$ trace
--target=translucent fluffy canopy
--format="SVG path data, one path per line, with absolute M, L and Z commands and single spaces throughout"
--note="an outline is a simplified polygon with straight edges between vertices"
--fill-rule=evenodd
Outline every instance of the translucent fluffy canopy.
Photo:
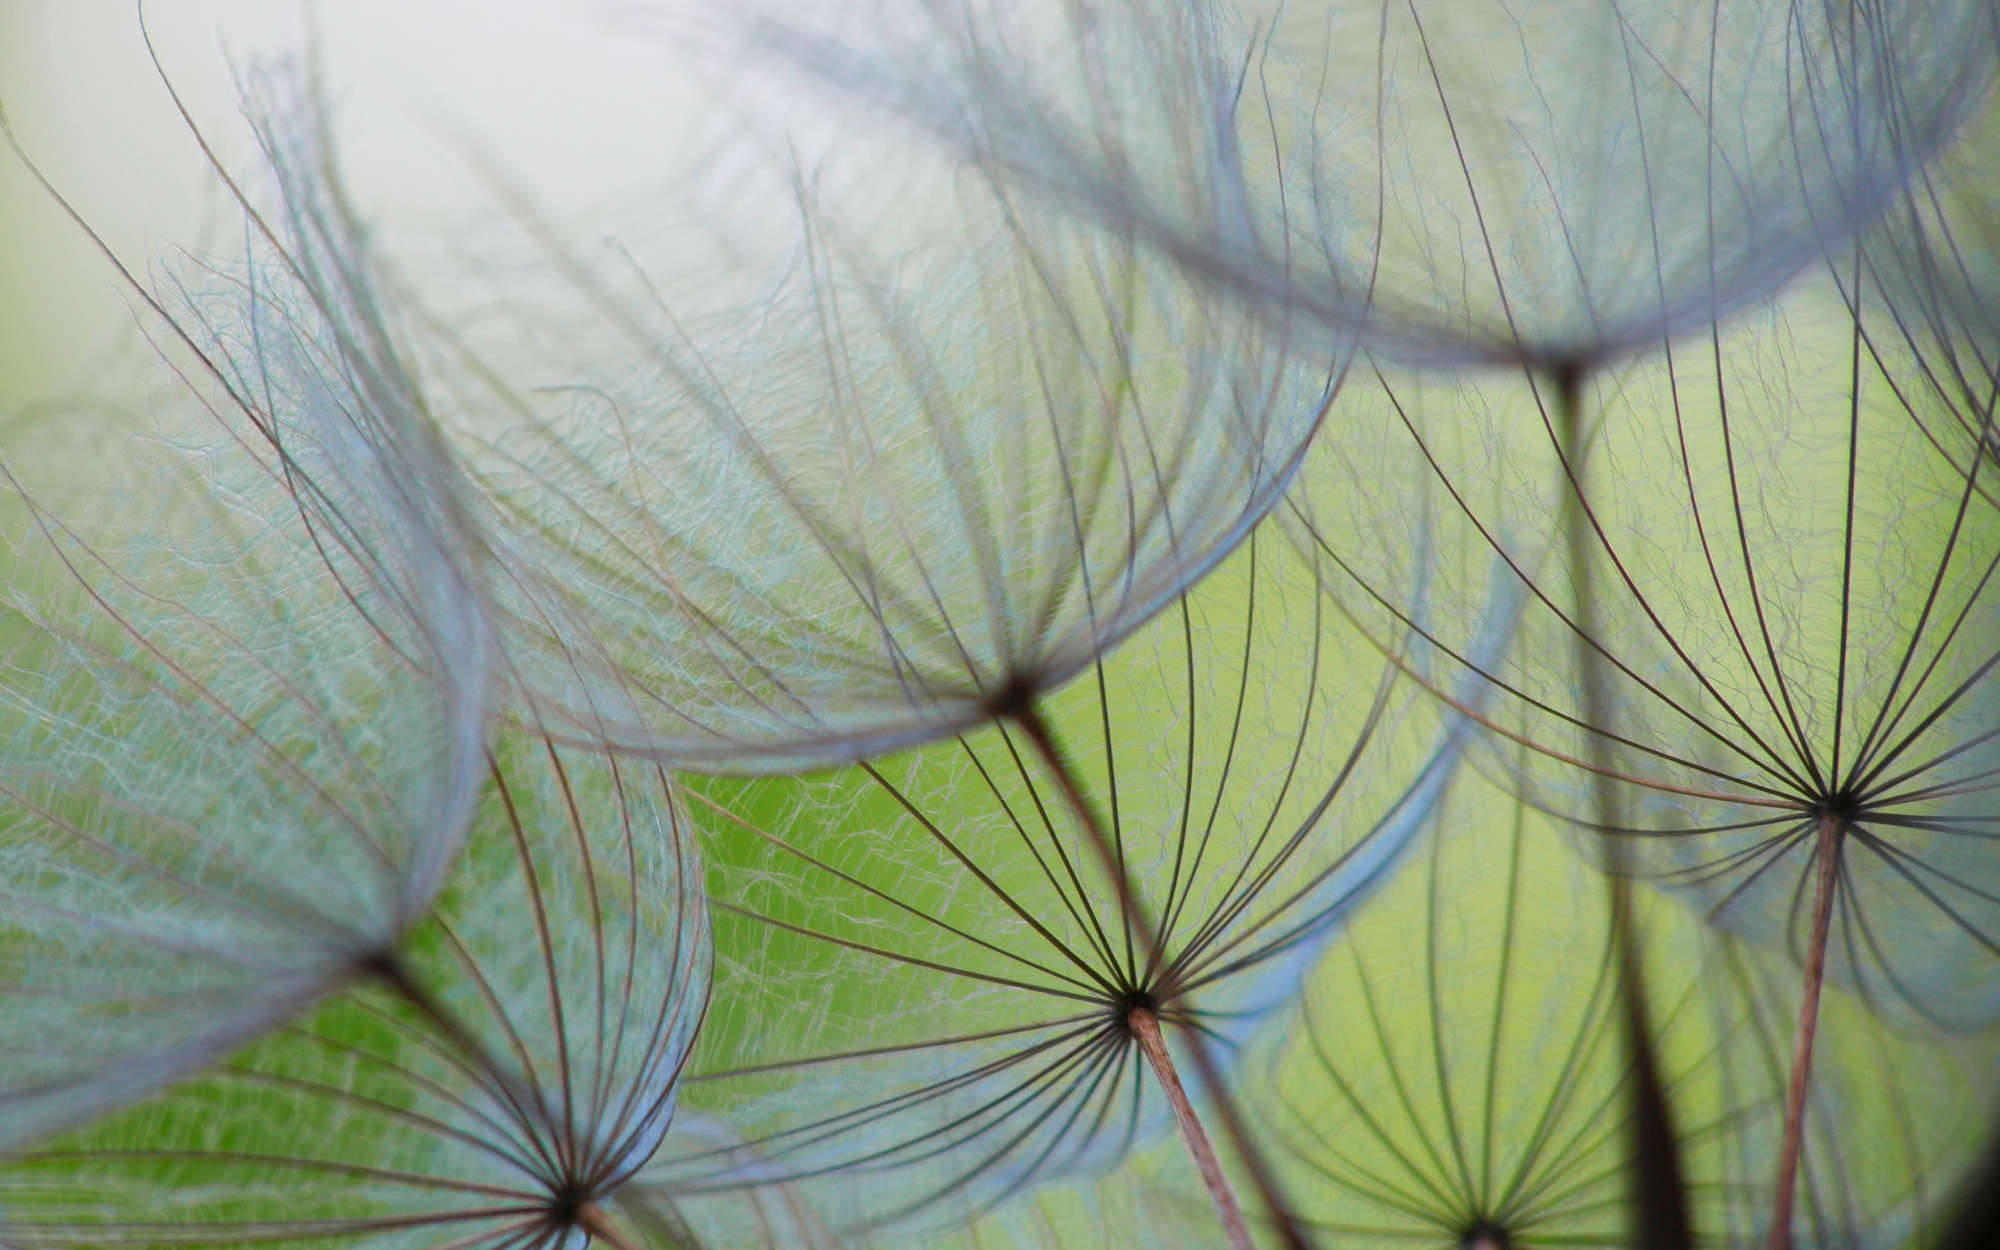
M 1616 843 L 1627 866 L 1685 890 L 1723 927 L 1803 952 L 1811 926 L 1815 832 L 1828 820 L 1843 829 L 1827 971 L 1871 1001 L 1955 1029 L 1974 1029 L 2000 1016 L 2000 876 L 1996 876 L 1994 781 L 2000 774 L 2000 517 L 1981 495 L 1992 462 L 1980 461 L 1972 478 L 1936 450 L 1929 432 L 1938 409 L 1879 301 L 1849 305 L 1842 284 L 1827 274 L 1720 335 L 1586 379 L 1570 400 L 1547 381 L 1502 376 L 1451 387 L 1382 374 L 1364 401 L 1359 387 L 1301 478 L 1310 504 L 1299 531 L 1341 570 L 1327 589 L 1392 637 L 1408 615 L 1393 592 L 1396 572 L 1422 550 L 1439 570 L 1428 606 L 1438 647 L 1470 660 L 1469 622 L 1489 593 L 1496 551 L 1531 586 L 1514 655 L 1485 674 L 1496 688 L 1490 724 L 1530 749 L 1518 781 L 1537 799 Z
M 1863 236 L 1856 247 L 1858 264 L 1841 268 L 1854 299 L 1884 301 L 1887 313 L 1871 318 L 1873 350 L 1909 360 L 1903 369 L 1914 392 L 1909 408 L 1941 453 L 1976 480 L 1976 490 L 1990 503 L 2000 507 L 2000 446 L 1989 421 L 2000 392 L 2000 215 L 1992 195 L 2000 169 L 2000 106 L 1987 106 L 1964 140 L 1919 174 L 1880 222 Z
M 670 1129 L 681 1068 L 706 1008 L 710 951 L 698 862 L 673 787 L 654 765 L 621 766 L 517 733 L 500 743 L 469 843 L 432 911 L 405 940 L 390 977 L 361 981 L 220 1065 L 136 1107 L 0 1165 L 0 1240 L 14 1246 L 206 1246 L 230 1244 L 578 1250 L 595 1226 L 603 1244 L 643 1245 L 640 1235 L 667 1217 L 654 1209 L 622 1210 L 624 1183 L 643 1168 Z
M 1318 332 L 1302 338 L 1202 292 L 1129 245 L 1010 203 L 965 177 L 931 197 L 892 233 L 910 242 L 890 248 L 813 208 L 811 191 L 776 185 L 801 198 L 773 285 L 754 304 L 681 321 L 672 285 L 655 290 L 621 258 L 617 273 L 575 277 L 597 340 L 621 344 L 624 367 L 555 376 L 555 393 L 518 394 L 518 420 L 470 423 L 465 456 L 493 504 L 502 601 L 513 604 L 512 660 L 538 714 L 623 750 L 709 771 L 755 772 L 845 761 L 965 730 L 1063 683 L 1173 600 L 1239 543 L 1287 484 L 1345 361 L 1340 345 Z M 636 718 L 606 718 L 592 692 L 606 680 L 635 691 Z
M 1292 1002 L 1302 971 L 1336 934 L 1347 910 L 1394 870 L 1453 774 L 1469 726 L 1413 692 L 1318 598 L 1311 565 L 1268 527 L 1218 572 L 1046 706 L 1046 713 L 1161 945 L 1152 959 L 1056 780 L 1018 728 L 1005 723 L 822 780 L 704 785 L 712 895 L 718 923 L 718 1007 L 698 1059 L 691 1098 L 731 1115 L 747 1145 L 681 1158 L 675 1183 L 701 1190 L 789 1178 L 840 1228 L 907 1222 L 899 1235 L 920 1240 L 944 1222 L 1113 1167 L 1165 1135 L 1169 1110 L 1127 1027 L 1132 1007 L 1148 1006 L 1173 1036 L 1199 1029 L 1228 1070 L 1248 1037 Z
M 0 675 L 0 987 L 0 1148 L 12 1148 L 127 1101 L 225 1054 L 355 975 L 423 916 L 463 836 L 479 777 L 489 637 L 430 457 L 420 448 L 384 449 L 372 431 L 383 411 L 420 402 L 396 359 L 362 322 L 370 297 L 365 258 L 318 202 L 292 199 L 283 236 L 257 234 L 248 265 L 180 274 L 159 298 L 162 350 L 179 374 L 158 439 L 105 438 L 98 515 L 73 527 L 40 507 L 15 474 L 0 468 L 27 521 L 5 608 L 6 669 Z
M 1978 0 L 1851 4 L 1832 0 L 1575 2 L 1219 3 L 1179 0 L 1021 4 L 974 0 L 913 0 L 844 24 L 840 7 L 761 6 L 760 35 L 787 57 L 887 103 L 962 151 L 1019 175 L 1093 219 L 1116 223 L 1256 302 L 1364 331 L 1369 346 L 1404 363 L 1599 362 L 1762 297 L 1878 214 L 1916 166 L 1953 134 L 1992 79 L 1997 40 L 1991 6 Z
M 1257 1068 L 1250 1108 L 1271 1136 L 1302 1215 L 1327 1248 L 1404 1246 L 1456 1250 L 1551 1245 L 1614 1248 L 1635 1244 L 1629 1205 L 1632 1057 L 1622 1022 L 1606 883 L 1571 855 L 1557 826 L 1484 785 L 1465 784 L 1437 810 L 1438 831 L 1405 872 L 1362 907 L 1306 987 L 1305 1025 Z M 1768 1219 L 1768 1172 L 1781 1116 L 1797 977 L 1702 929 L 1682 910 L 1643 894 L 1636 913 L 1656 1056 L 1667 1090 L 1698 1244 L 1757 1245 Z M 1980 1050 L 1894 1037 L 1850 999 L 1830 1000 L 1794 1244 L 1853 1247 L 1897 1244 L 1939 1213 L 1935 1176 L 1956 1173 L 1977 1149 L 1989 1083 Z

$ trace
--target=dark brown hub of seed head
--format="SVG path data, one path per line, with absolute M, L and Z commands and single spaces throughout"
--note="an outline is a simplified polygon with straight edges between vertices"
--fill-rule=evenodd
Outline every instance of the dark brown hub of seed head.
M 1138 1011 L 1144 1011 L 1157 1017 L 1159 1005 L 1155 996 L 1147 990 L 1139 988 L 1130 988 L 1120 993 L 1113 1001 L 1112 1014 L 1119 1028 L 1129 1033 L 1133 1014 Z
M 1505 1230 L 1498 1225 L 1486 1220 L 1480 1220 L 1467 1229 L 1459 1239 L 1459 1250 L 1511 1250 L 1513 1243 Z
M 1838 822 L 1843 828 L 1852 824 L 1862 814 L 1863 806 L 1860 798 L 1851 790 L 1843 788 L 1816 800 L 1812 805 L 1812 811 L 1815 817 L 1822 819 L 1830 818 Z
M 988 697 L 986 705 L 990 715 L 995 719 L 1023 720 L 1031 710 L 1036 684 L 1025 674 L 1013 673 Z
M 397 951 L 385 947 L 368 950 L 356 955 L 353 962 L 353 968 L 356 975 L 363 978 L 371 978 L 399 988 L 405 983 L 407 978 Z
M 576 1224 L 591 1197 L 588 1188 L 579 1181 L 569 1180 L 551 1192 L 547 1210 L 551 1222 L 563 1228 Z

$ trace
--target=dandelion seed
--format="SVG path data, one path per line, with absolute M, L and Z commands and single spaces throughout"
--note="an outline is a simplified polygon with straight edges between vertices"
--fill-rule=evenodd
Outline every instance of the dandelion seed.
M 1088 671 L 1093 659 L 1169 604 L 1236 545 L 1283 491 L 1345 362 L 1339 343 L 1305 343 L 1198 292 L 1121 241 L 1076 230 L 981 186 L 951 189 L 954 228 L 892 257 L 816 210 L 810 188 L 795 185 L 803 224 L 780 287 L 725 331 L 678 322 L 672 294 L 575 270 L 602 324 L 640 363 L 623 376 L 560 379 L 571 406 L 554 417 L 523 405 L 517 429 L 471 423 L 463 446 L 494 508 L 502 601 L 524 605 L 509 641 L 533 703 L 555 724 L 589 706 L 591 681 L 605 678 L 639 693 L 640 717 L 605 729 L 612 748 L 704 770 L 752 772 L 843 762 L 975 728 Z
M 1288 1186 L 1325 1247 L 1403 1245 L 1473 1250 L 1553 1244 L 1621 1248 L 1639 1243 L 1626 1150 L 1634 1067 L 1623 1037 L 1610 907 L 1545 818 L 1469 779 L 1438 807 L 1422 860 L 1360 909 L 1307 988 L 1306 1026 L 1262 1072 L 1250 1105 L 1285 1147 L 1273 1153 L 1301 1178 Z M 1789 1021 L 1765 1008 L 1796 1000 L 1763 981 L 1770 972 L 1655 897 L 1637 905 L 1657 1033 L 1653 1039 L 1676 1118 L 1698 1244 L 1744 1245 L 1763 1216 L 1767 1165 L 1783 1110 Z M 1807 1217 L 1817 1246 L 1884 1244 L 1909 1232 L 1928 1177 L 1962 1165 L 1981 1092 L 1966 1056 L 1936 1045 L 1889 1037 L 1850 1002 L 1836 1028 L 1846 1050 L 1815 1104 L 1826 1130 L 1814 1140 Z
M 1645 1243 L 1629 1153 L 1635 1068 L 1621 1024 L 1621 974 L 1606 895 L 1525 808 L 1470 782 L 1441 804 L 1425 858 L 1363 909 L 1307 988 L 1306 1028 L 1266 1072 L 1257 1106 L 1286 1147 L 1279 1155 L 1301 1174 L 1302 1215 L 1332 1246 L 1388 1243 L 1488 1249 L 1540 1243 L 1619 1247 Z M 1704 1029 L 1700 951 L 1685 942 L 1647 944 L 1669 978 L 1652 980 L 1661 1026 L 1651 1041 L 1668 1088 L 1684 1113 L 1691 1092 L 1712 1093 L 1715 1037 Z M 1722 1198 L 1711 1181 L 1718 1142 L 1736 1112 L 1725 1103 L 1697 1122 L 1682 1114 L 1676 1143 L 1698 1212 Z
M 1639 5 L 1078 3 L 1026 6 L 921 1 L 855 24 L 765 7 L 752 26 L 786 60 L 878 100 L 964 151 L 1164 249 L 1195 273 L 1262 301 L 1362 335 L 1371 350 L 1405 364 L 1504 362 L 1588 367 L 1704 324 L 1767 295 L 1879 215 L 1915 167 L 1952 137 L 1993 78 L 1990 6 L 1970 0 L 1894 4 L 1657 2 Z
M 646 1172 L 626 1184 L 630 1212 L 653 1244 L 701 1246 L 767 1246 L 777 1250 L 847 1250 L 855 1244 L 831 1230 L 798 1187 L 777 1179 L 761 1186 L 718 1194 L 694 1194 L 679 1190 Z M 746 1144 L 738 1131 L 723 1117 L 682 1109 L 673 1125 L 673 1153 L 744 1152 Z
M 1826 277 L 1757 322 L 1596 378 L 1593 389 L 1529 388 L 1564 468 L 1560 498 L 1476 475 L 1487 419 L 1473 412 L 1455 420 L 1396 402 L 1406 387 L 1391 381 L 1384 424 L 1413 434 L 1409 483 L 1429 477 L 1442 549 L 1439 603 L 1474 600 L 1495 551 L 1533 587 L 1519 657 L 1486 675 L 1504 696 L 1493 726 L 1532 748 L 1529 793 L 1596 834 L 1614 868 L 1653 876 L 1690 892 L 1722 927 L 1788 946 L 1807 971 L 1774 1241 L 1791 1227 L 1781 1196 L 1795 1174 L 1821 973 L 1881 1008 L 1957 1030 L 1978 1029 L 2000 1012 L 2000 914 L 1988 845 L 1993 836 L 1995 573 L 2000 533 L 1979 494 L 1982 471 L 1966 475 L 1936 455 L 1914 410 L 1923 392 L 1872 346 L 1890 332 L 1877 308 Z M 1353 540 L 1328 542 L 1350 558 L 1332 592 L 1397 618 L 1378 553 Z M 1327 476 L 1306 479 L 1329 510 L 1316 518 L 1320 540 L 1331 537 L 1333 494 L 1353 473 L 1330 447 Z M 1392 533 L 1369 493 L 1348 491 L 1338 501 L 1360 509 L 1362 534 Z M 1384 477 L 1380 455 L 1370 456 L 1370 481 Z
M 624 766 L 518 734 L 500 744 L 475 831 L 435 909 L 377 972 L 220 1066 L 114 1118 L 10 1160 L 0 1171 L 0 1229 L 15 1246 L 205 1246 L 238 1244 L 554 1248 L 598 1244 L 636 1250 L 650 1209 L 626 1210 L 625 1183 L 643 1171 L 674 1118 L 681 1069 L 705 1008 L 711 948 L 696 859 L 671 782 L 653 765 Z
M 1007 724 L 814 784 L 708 786 L 723 995 L 693 1089 L 729 1108 L 756 1146 L 758 1167 L 829 1193 L 818 1205 L 859 1225 L 936 1220 L 1114 1166 L 1167 1130 L 1170 1104 L 1157 1085 L 1205 1044 L 1233 1056 L 1262 1021 L 1289 1003 L 1300 976 L 1352 906 L 1392 870 L 1451 777 L 1466 729 L 1398 692 L 1394 664 L 1357 650 L 1314 595 L 1311 565 L 1268 532 L 1041 713 L 1062 770 Z M 684 1185 L 740 1185 L 732 1155 L 686 1159 Z M 1108 832 L 1115 868 L 1099 863 L 1080 824 L 1095 817 Z M 1198 1067 L 1188 1079 L 1217 1115 L 1227 1092 Z M 1175 1035 L 1177 1059 L 1154 1039 Z
M 292 236 L 260 238 L 250 267 L 204 274 L 153 304 L 168 320 L 169 354 L 212 417 L 199 447 L 107 468 L 107 521 L 90 537 L 39 509 L 11 470 L 0 470 L 33 517 L 30 556 L 69 575 L 65 594 L 14 593 L 6 609 L 22 647 L 0 685 L 0 893 L 5 900 L 0 1147 L 11 1149 L 146 1094 L 215 1060 L 367 971 L 426 911 L 462 838 L 479 779 L 489 657 L 485 622 L 427 450 L 386 447 L 363 429 L 387 407 L 420 401 L 363 316 L 370 296 L 365 256 L 311 203 L 293 202 Z

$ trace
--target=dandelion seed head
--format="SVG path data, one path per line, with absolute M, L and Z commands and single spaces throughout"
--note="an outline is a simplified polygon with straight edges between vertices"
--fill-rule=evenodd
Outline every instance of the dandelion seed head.
M 675 1114 L 677 1081 L 706 1003 L 710 939 L 695 858 L 671 782 L 654 768 L 622 766 L 518 732 L 494 744 L 493 775 L 466 848 L 430 915 L 361 978 L 222 1062 L 106 1119 L 12 1155 L 0 1169 L 0 1227 L 22 1245 L 205 1243 L 207 1239 L 313 1244 L 326 1237 L 376 1248 L 433 1245 L 441 1231 L 468 1246 L 582 1246 L 602 1222 L 650 1212 L 627 1186 L 643 1174 Z
M 954 190 L 957 223 L 904 254 L 886 256 L 850 225 L 805 208 L 790 275 L 727 331 L 678 322 L 667 293 L 647 293 L 652 310 L 595 300 L 607 322 L 624 320 L 641 367 L 565 389 L 574 402 L 468 452 L 496 506 L 495 543 L 522 602 L 514 656 L 530 698 L 560 721 L 606 673 L 642 692 L 639 720 L 607 727 L 614 747 L 704 769 L 751 772 L 837 762 L 969 728 L 1072 679 L 1219 562 L 1278 498 L 1340 372 L 1339 344 L 1308 343 L 1203 296 L 1120 240 L 1077 229 L 978 185 Z
M 1605 884 L 1572 854 L 1560 826 L 1473 777 L 1434 812 L 1437 829 L 1405 872 L 1363 905 L 1305 986 L 1305 1027 L 1273 1041 L 1270 1061 L 1256 1065 L 1249 1105 L 1295 1183 L 1301 1216 L 1329 1247 L 1376 1245 L 1390 1238 L 1443 1247 L 1531 1245 L 1543 1240 L 1610 1248 L 1632 1244 L 1627 1166 L 1632 1062 L 1620 1033 Z M 1723 1244 L 1746 1244 L 1767 1220 L 1767 1169 L 1782 1111 L 1798 973 L 1735 939 L 1719 936 L 1670 900 L 1645 892 L 1635 898 L 1655 1048 L 1668 1092 L 1697 1236 Z M 1817 1100 L 1799 1237 L 1808 1244 L 1895 1245 L 1934 1208 L 1924 1177 L 1958 1169 L 1978 1146 L 1983 1084 L 1976 1046 L 1898 1036 L 1845 999 L 1829 1025 L 1834 1065 Z
M 1301 533 L 1331 549 L 1329 591 L 1383 636 L 1413 627 L 1411 603 L 1384 591 L 1418 557 L 1435 562 L 1426 633 L 1439 663 L 1490 682 L 1498 740 L 1533 748 L 1517 762 L 1488 766 L 1550 809 L 1569 813 L 1603 859 L 1683 889 L 1720 925 L 1803 954 L 1810 915 L 1799 894 L 1821 816 L 1848 817 L 1828 973 L 1888 1010 L 1958 1029 L 1978 1029 L 1993 1009 L 1992 911 L 1985 852 L 1990 836 L 1994 526 L 1978 480 L 1937 452 L 1934 397 L 1908 354 L 1874 347 L 1896 333 L 1892 314 L 1852 286 L 1851 256 L 1716 337 L 1597 373 L 1575 397 L 1583 416 L 1574 444 L 1558 437 L 1561 400 L 1537 374 L 1477 379 L 1475 393 L 1515 394 L 1521 407 L 1438 404 L 1436 380 L 1384 372 L 1373 379 L 1376 408 L 1336 408 L 1302 477 Z M 1516 577 L 1528 587 L 1516 649 L 1495 666 L 1477 664 L 1457 613 Z M 1510 465 L 1542 465 L 1541 484 L 1484 474 L 1488 449 L 1498 444 Z M 1592 702 L 1580 654 L 1602 669 Z M 1609 785 L 1615 807 L 1602 815 L 1600 788 Z M 1384 457 L 1400 438 L 1407 458 Z
M 767 46 L 1093 217 L 1136 231 L 1204 277 L 1363 335 L 1372 349 L 1405 363 L 1596 365 L 1759 300 L 1874 219 L 1920 163 L 1955 136 L 1991 83 L 1996 42 L 1985 6 L 1946 0 L 1873 9 L 1818 4 L 1480 5 L 913 5 L 871 25 L 812 21 L 781 9 L 757 24 Z
M 745 1150 L 682 1158 L 677 1183 L 707 1190 L 746 1183 L 736 1160 L 828 1196 L 817 1205 L 838 1225 L 919 1237 L 962 1213 L 1001 1209 L 1125 1164 L 1160 1140 L 1172 1118 L 1141 1065 L 1133 1015 L 1149 1012 L 1168 1036 L 1200 1029 L 1230 1080 L 1261 1027 L 1283 1017 L 1305 969 L 1414 841 L 1463 752 L 1463 733 L 1400 687 L 1393 662 L 1344 639 L 1320 608 L 1309 564 L 1268 530 L 1081 681 L 1033 705 L 1059 732 L 1079 784 L 1116 830 L 1120 857 L 1164 937 L 1158 962 L 1135 940 L 1080 823 L 1018 727 L 1002 724 L 808 785 L 756 782 L 709 788 L 712 894 L 717 900 L 721 992 L 692 1097 L 731 1114 L 749 1139 Z M 1408 774 L 1369 761 L 1421 760 Z M 1219 1096 L 1191 1075 L 1198 1097 Z
M 423 915 L 471 817 L 484 739 L 488 631 L 434 458 L 420 445 L 390 449 L 357 434 L 387 405 L 421 402 L 374 320 L 366 251 L 325 200 L 299 198 L 289 185 L 268 217 L 246 208 L 247 261 L 171 267 L 133 297 L 158 317 L 154 331 L 175 388 L 152 440 L 107 440 L 95 516 L 61 520 L 39 502 L 26 469 L 0 468 L 8 492 L 29 519 L 34 566 L 61 571 L 64 586 L 9 586 L 10 658 L 0 677 L 0 750 L 9 992 L 34 1009 L 7 1013 L 0 1048 L 10 1052 L 0 1144 L 14 1149 L 133 1101 L 224 1056 L 368 971 Z
M 52 653 L 4 675 L 7 890 L 19 963 L 9 983 L 39 1008 L 10 1015 L 24 1059 L 10 1075 L 6 1139 L 12 1144 L 84 1116 L 226 1051 L 360 970 L 360 961 L 413 923 L 468 815 L 481 729 L 480 654 L 429 652 L 442 666 L 422 671 L 412 661 L 428 649 L 463 642 L 450 615 L 433 624 L 408 597 L 426 575 L 424 543 L 349 523 L 337 535 L 340 564 L 331 566 L 292 505 L 254 463 L 234 500 L 271 509 L 257 518 L 189 492 L 190 465 L 169 451 L 158 469 L 137 470 L 110 493 L 127 511 L 99 537 L 37 515 L 38 538 L 76 580 L 63 605 L 42 594 L 9 604 L 14 622 L 53 641 Z M 148 537 L 121 547 L 118 530 L 151 525 Z M 274 586 L 288 607 L 271 611 Z
M 1510 1250 L 1514 1243 L 1512 1239 L 1501 1226 L 1485 1221 L 1481 1221 L 1465 1231 L 1459 1238 L 1460 1250 Z

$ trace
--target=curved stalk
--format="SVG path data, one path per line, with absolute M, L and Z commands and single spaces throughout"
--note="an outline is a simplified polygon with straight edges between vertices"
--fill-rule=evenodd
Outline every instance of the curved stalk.
M 1796 1029 L 1771 1227 L 1767 1239 L 1768 1250 L 1790 1250 L 1790 1235 L 1802 1141 L 1806 1100 L 1828 944 L 1832 906 L 1836 890 L 1840 852 L 1847 827 L 1839 814 L 1827 813 L 1818 822 L 1816 850 L 1817 864 L 1813 926 L 1807 955 L 1806 978 Z
M 1604 841 L 1611 920 L 1627 1043 L 1633 1067 L 1631 1139 L 1635 1245 L 1645 1250 L 1685 1250 L 1693 1245 L 1692 1227 L 1671 1113 L 1652 1046 L 1641 961 L 1633 935 L 1631 885 L 1620 843 L 1613 837 Z M 1562 518 L 1575 594 L 1573 644 L 1579 670 L 1584 724 L 1601 729 L 1608 723 L 1608 707 L 1600 655 L 1593 644 L 1598 635 L 1590 556 L 1595 527 L 1584 492 L 1584 446 L 1580 397 L 1581 371 L 1573 367 L 1558 370 L 1554 377 L 1554 422 L 1566 490 L 1562 497 Z M 1587 735 L 1592 798 L 1598 828 L 1616 829 L 1624 826 L 1612 777 L 1616 775 L 1609 740 L 1600 732 Z
M 1120 907 L 1132 932 L 1139 936 L 1147 968 L 1158 968 L 1163 957 L 1159 936 L 1133 891 L 1122 853 L 1087 799 L 1047 720 L 1030 699 L 1007 710 L 1054 777 L 1087 836 L 1089 843 L 1118 892 Z M 1198 1029 L 1187 1029 L 1182 1034 L 1200 1079 L 1219 1096 L 1213 1101 L 1230 1141 L 1248 1170 L 1286 1250 L 1309 1250 L 1274 1177 L 1270 1174 L 1231 1101 L 1220 1096 L 1223 1086 L 1221 1071 Z M 1183 1137 L 1204 1177 L 1225 1228 L 1241 1225 L 1240 1207 L 1221 1172 L 1208 1139 L 1183 1092 L 1162 1044 L 1157 1060 L 1151 1050 L 1146 1054 L 1174 1109 Z M 1138 1021 L 1132 1020 L 1135 1037 L 1139 1034 Z
M 1165 1093 L 1180 1132 L 1216 1208 L 1232 1250 L 1251 1250 L 1252 1245 L 1237 1199 L 1224 1174 L 1214 1147 L 1187 1097 L 1161 1033 L 1157 1017 L 1151 1010 L 1142 1007 L 1131 1010 L 1127 1025 Z

